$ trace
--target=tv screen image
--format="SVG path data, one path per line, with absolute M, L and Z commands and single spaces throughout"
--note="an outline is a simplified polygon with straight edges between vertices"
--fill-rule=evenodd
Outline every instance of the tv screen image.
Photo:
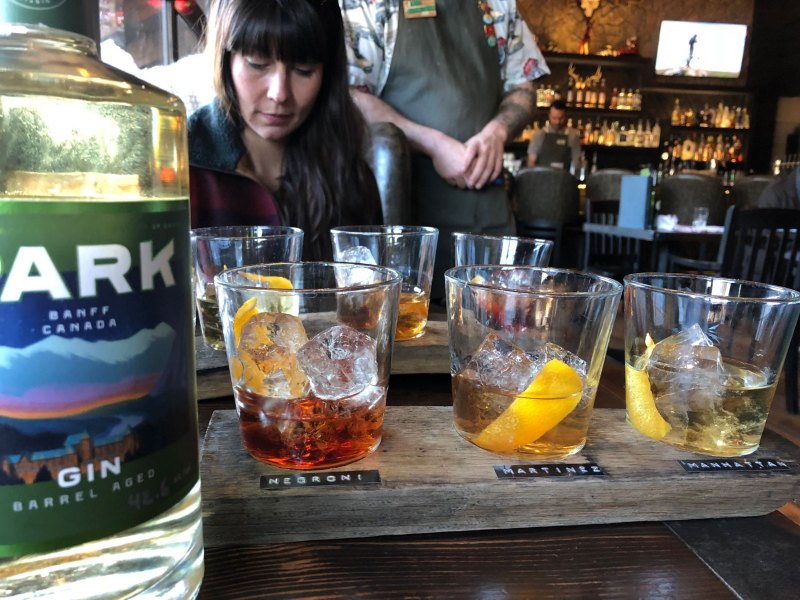
M 738 78 L 740 75 L 747 33 L 747 26 L 743 24 L 715 23 L 663 20 L 661 26 L 655 64 L 656 75 L 669 76 L 731 78 Z

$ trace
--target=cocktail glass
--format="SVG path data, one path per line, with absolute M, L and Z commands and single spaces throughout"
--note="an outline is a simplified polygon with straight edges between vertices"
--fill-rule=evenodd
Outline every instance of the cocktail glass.
M 552 251 L 553 241 L 533 238 L 528 238 L 513 236 L 495 236 L 471 233 L 453 232 L 452 238 L 455 266 L 476 265 L 524 265 L 544 267 L 548 266 Z
M 214 283 L 214 276 L 225 269 L 262 263 L 297 261 L 301 258 L 303 242 L 303 231 L 297 228 L 281 226 L 219 226 L 191 230 L 191 243 L 193 259 L 193 276 L 195 296 L 203 338 L 206 345 L 216 350 L 225 350 Z
M 586 442 L 588 425 L 611 331 L 623 285 L 608 278 L 566 270 L 518 266 L 464 266 L 451 269 L 445 273 L 455 429 L 468 441 L 491 452 L 530 459 L 560 458 L 580 452 Z
M 372 452 L 380 444 L 390 369 L 393 333 L 396 321 L 401 279 L 396 271 L 384 267 L 329 263 L 282 263 L 235 268 L 218 274 L 215 279 L 241 436 L 245 449 L 258 460 L 284 468 L 301 469 L 326 468 L 350 463 Z M 368 298 L 376 313 L 359 328 L 338 319 L 340 304 Z
M 750 454 L 758 448 L 780 373 L 800 311 L 800 293 L 794 290 L 753 282 L 715 277 L 672 274 L 644 273 L 625 276 L 625 377 L 627 417 L 632 426 L 646 436 L 688 451 L 714 456 L 729 457 Z
M 435 253 L 439 231 L 434 227 L 395 225 L 359 226 L 338 227 L 331 230 L 334 260 L 389 267 L 397 270 L 403 276 L 396 335 L 398 341 L 411 339 L 423 335 L 427 321 Z M 356 313 L 363 311 L 363 307 L 353 306 L 351 312 Z

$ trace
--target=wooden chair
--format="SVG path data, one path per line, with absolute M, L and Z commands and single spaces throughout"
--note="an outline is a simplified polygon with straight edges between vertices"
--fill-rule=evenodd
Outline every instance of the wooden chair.
M 518 235 L 533 238 L 548 239 L 554 242 L 550 264 L 555 267 L 570 266 L 565 255 L 565 239 L 572 230 L 578 231 L 580 222 L 579 209 L 579 194 L 576 179 L 565 170 L 542 166 L 537 166 L 519 171 L 514 179 L 513 203 Z
M 603 233 L 585 232 L 584 237 L 584 249 L 582 265 L 583 270 L 600 274 L 620 280 L 627 274 L 639 271 L 641 256 L 641 244 L 640 240 Z M 620 204 L 619 200 L 594 200 L 587 198 L 585 218 L 585 222 L 609 225 L 616 225 L 618 221 L 619 208 Z
M 716 261 L 700 261 L 676 258 L 671 263 L 671 270 L 715 273 L 721 276 L 742 279 L 783 286 L 800 290 L 800 210 L 765 208 L 739 210 L 734 207 L 729 207 L 719 255 Z M 785 387 L 787 410 L 796 414 L 800 410 L 798 396 L 798 353 L 800 349 L 800 327 L 796 327 L 784 367 Z

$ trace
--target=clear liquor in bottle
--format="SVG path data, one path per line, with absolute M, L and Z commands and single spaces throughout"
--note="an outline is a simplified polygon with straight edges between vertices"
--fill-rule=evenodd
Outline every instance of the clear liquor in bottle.
M 48 28 L 0 25 L 0 211 L 5 229 L 0 239 L 0 394 L 4 399 L 0 424 L 0 599 L 190 598 L 199 591 L 203 565 L 189 249 L 188 177 L 185 110 L 178 99 L 102 64 L 91 39 Z

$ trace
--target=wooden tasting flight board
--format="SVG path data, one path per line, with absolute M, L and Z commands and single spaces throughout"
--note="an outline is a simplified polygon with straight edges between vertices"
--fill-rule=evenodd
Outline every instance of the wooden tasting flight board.
M 263 475 L 286 476 L 302 472 L 280 469 L 255 461 L 241 446 L 236 413 L 232 410 L 214 411 L 205 437 L 201 465 L 204 534 L 206 546 L 233 545 L 474 530 L 764 515 L 800 494 L 800 449 L 768 430 L 757 453 L 738 461 L 771 458 L 790 463 L 790 471 L 751 473 L 733 472 L 687 473 L 676 460 L 710 460 L 643 437 L 626 422 L 623 409 L 594 409 L 587 444 L 582 452 L 562 462 L 598 464 L 607 474 L 603 476 L 498 480 L 493 467 L 501 465 L 537 464 L 532 461 L 498 456 L 473 446 L 454 432 L 450 407 L 388 406 L 385 419 L 383 441 L 372 455 L 343 467 L 315 472 L 324 475 L 339 471 L 379 470 L 381 483 L 350 486 L 323 486 L 262 490 L 259 483 Z

